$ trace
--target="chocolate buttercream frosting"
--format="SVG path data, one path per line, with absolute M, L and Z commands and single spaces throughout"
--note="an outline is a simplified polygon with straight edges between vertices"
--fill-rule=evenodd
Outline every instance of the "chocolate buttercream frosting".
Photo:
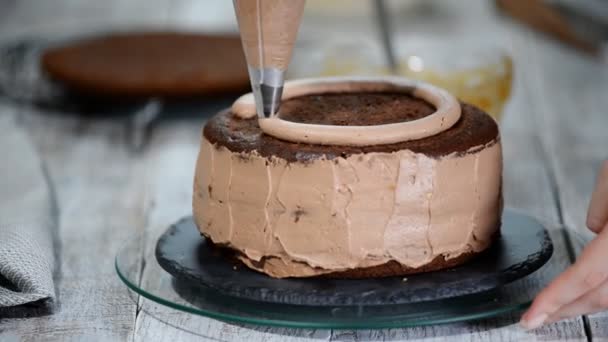
M 453 266 L 488 248 L 498 233 L 502 208 L 501 184 L 502 158 L 498 127 L 492 118 L 473 106 L 460 103 L 461 117 L 450 127 L 432 136 L 398 143 L 368 146 L 328 145 L 297 143 L 276 138 L 263 132 L 256 117 L 245 117 L 229 109 L 215 116 L 205 126 L 195 177 L 193 202 L 194 216 L 200 231 L 214 242 L 236 250 L 245 265 L 274 277 L 301 277 L 327 275 L 370 276 L 396 275 Z M 287 121 L 328 125 L 374 126 L 418 120 L 436 112 L 437 108 L 425 100 L 403 91 L 371 91 L 350 85 L 348 90 L 340 93 L 305 93 L 288 99 L 282 105 L 281 118 Z

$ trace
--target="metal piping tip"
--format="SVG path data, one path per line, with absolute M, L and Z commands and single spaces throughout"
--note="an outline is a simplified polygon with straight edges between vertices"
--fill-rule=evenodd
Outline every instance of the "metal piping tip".
M 257 113 L 259 118 L 269 118 L 274 116 L 278 113 L 281 103 L 284 81 L 284 73 L 282 70 L 271 68 L 261 69 L 249 67 L 249 72 L 251 80 L 252 88 L 255 99 Z
M 282 86 L 272 86 L 261 84 L 260 86 L 260 90 L 263 107 L 262 109 L 264 117 L 267 118 L 275 116 L 278 112 L 280 107 L 283 88 Z

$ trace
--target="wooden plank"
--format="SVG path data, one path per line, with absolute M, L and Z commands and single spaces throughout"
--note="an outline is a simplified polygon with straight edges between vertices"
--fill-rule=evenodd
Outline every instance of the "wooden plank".
M 143 197 L 145 193 L 136 159 L 127 149 L 130 137 L 123 121 L 93 120 L 56 113 L 43 112 L 30 108 L 23 108 L 20 118 L 24 126 L 30 131 L 47 163 L 58 196 L 60 211 L 60 273 L 57 277 L 58 302 L 53 314 L 24 309 L 10 311 L 0 320 L 0 339 L 37 340 L 126 340 L 132 337 L 137 305 L 129 299 L 127 290 L 115 275 L 113 261 L 115 253 L 127 237 L 145 226 L 141 219 L 146 217 Z M 126 25 L 134 26 L 157 22 L 164 24 L 168 1 L 114 1 L 86 3 L 66 0 L 50 3 L 25 0 L 4 5 L 0 27 L 0 39 L 12 39 L 19 35 L 39 34 L 44 36 L 116 27 L 113 23 L 122 22 Z
M 534 130 L 527 130 L 525 111 L 516 106 L 512 112 L 520 113 L 511 124 L 512 128 L 506 128 L 505 136 L 513 136 L 512 140 L 506 139 L 505 148 L 505 159 L 517 161 L 517 165 L 525 167 L 527 171 L 523 173 L 512 168 L 506 170 L 506 186 L 513 191 L 507 193 L 507 202 L 512 203 L 550 222 L 557 222 L 558 218 L 551 194 L 551 185 L 547 180 L 538 139 L 534 137 Z M 548 336 L 561 336 L 573 340 L 585 340 L 581 321 L 576 319 L 560 323 L 539 331 L 537 335 L 531 335 L 520 330 L 516 324 L 518 317 L 513 315 L 506 318 L 487 321 L 473 326 L 467 324 L 415 329 L 398 329 L 386 331 L 371 331 L 367 332 L 337 331 L 333 332 L 332 339 L 342 340 L 377 339 L 405 340 L 414 338 L 431 337 L 442 339 L 448 336 L 458 336 L 462 339 L 491 338 L 508 340 L 515 339 L 544 339 Z M 241 327 L 226 330 L 227 325 L 220 323 L 204 319 L 192 320 L 178 314 L 169 315 L 164 308 L 155 304 L 143 303 L 144 313 L 139 315 L 136 330 L 136 339 L 142 339 L 153 336 L 157 336 L 159 329 L 177 325 L 191 332 L 170 330 L 170 338 L 204 337 L 212 339 L 243 339 L 238 334 L 247 334 L 247 339 L 264 340 L 272 337 L 286 339 L 284 335 L 265 336 L 259 333 L 251 335 Z M 538 291 L 547 280 L 553 277 L 570 263 L 567 255 L 563 236 L 557 230 L 552 233 L 556 246 L 556 256 L 549 267 L 538 276 L 523 284 L 516 292 L 524 290 L 529 294 Z M 183 211 L 183 205 L 189 204 L 189 195 L 181 198 L 187 202 L 176 208 L 176 214 Z M 153 273 L 150 277 L 144 272 L 143 282 L 149 282 L 157 277 Z M 167 133 L 171 137 L 183 137 L 189 135 L 181 133 Z M 155 326 L 150 324 L 151 317 L 147 316 L 160 317 Z M 156 228 L 163 229 L 172 220 L 168 220 Z M 522 101 L 519 107 L 526 108 L 526 102 Z M 178 202 L 170 196 L 172 205 Z M 531 153 L 517 153 L 520 149 Z M 321 339 L 326 336 L 321 332 Z M 150 220 L 151 230 L 152 224 L 154 220 Z
M 511 290 L 515 293 L 520 292 L 530 294 L 537 293 L 546 283 L 569 265 L 570 261 L 562 232 L 558 220 L 558 216 L 552 195 L 552 188 L 543 159 L 543 152 L 534 126 L 529 124 L 529 106 L 532 99 L 518 72 L 513 99 L 507 109 L 501 128 L 503 137 L 505 166 L 504 173 L 506 206 L 516 208 L 541 219 L 550 228 L 555 250 L 553 258 L 547 266 L 518 286 Z M 526 332 L 518 327 L 517 322 L 519 318 L 517 314 L 468 324 L 456 324 L 423 328 L 386 330 L 359 332 L 334 332 L 332 338 L 340 341 L 373 340 L 407 341 L 414 340 L 443 340 L 447 338 L 460 341 L 488 340 L 495 341 L 528 340 L 537 340 L 541 341 L 563 339 L 585 341 L 586 339 L 581 318 L 553 324 L 533 332 Z
M 195 162 L 198 153 L 202 121 L 190 121 L 165 123 L 156 130 L 145 155 L 145 168 L 147 172 L 147 182 L 150 188 L 150 201 L 154 203 L 147 220 L 145 257 L 147 261 L 142 277 L 142 286 L 152 291 L 161 291 L 169 285 L 165 284 L 169 276 L 156 264 L 153 253 L 158 236 L 171 224 L 183 216 L 191 215 L 192 182 Z M 151 340 L 168 341 L 214 340 L 227 341 L 301 341 L 310 339 L 321 340 L 329 340 L 329 332 L 317 331 L 302 331 L 240 326 L 224 323 L 211 319 L 180 312 L 147 300 L 142 300 L 135 329 L 134 341 L 147 341 Z
M 444 8 L 429 21 L 416 27 L 407 26 L 406 33 L 419 32 L 428 36 L 430 32 L 439 32 L 445 40 L 447 34 L 457 40 L 463 37 L 478 39 L 480 44 L 494 42 L 509 51 L 515 60 L 515 78 L 514 90 L 501 125 L 504 150 L 504 183 L 506 206 L 519 209 L 542 220 L 551 231 L 555 249 L 553 258 L 547 266 L 510 290 L 513 294 L 522 293 L 530 295 L 537 293 L 553 278 L 571 264 L 559 214 L 555 205 L 556 201 L 553 191 L 555 185 L 549 176 L 549 170 L 546 164 L 546 154 L 538 134 L 538 122 L 534 118 L 535 99 L 523 77 L 527 70 L 518 66 L 528 64 L 531 69 L 535 67 L 528 59 L 526 54 L 519 50 L 520 46 L 512 46 L 512 42 L 525 33 L 509 24 L 501 21 L 493 15 L 488 2 L 471 0 L 455 2 L 443 7 L 446 2 L 428 1 L 428 5 Z M 474 340 L 508 341 L 515 340 L 556 340 L 560 339 L 586 341 L 586 337 L 582 318 L 577 318 L 550 325 L 532 332 L 526 332 L 518 327 L 519 314 L 512 314 L 504 317 L 467 324 L 459 324 L 422 328 L 373 331 L 335 331 L 331 339 L 344 340 L 361 340 L 388 339 L 392 341 L 421 340 L 442 340 L 446 338 L 465 341 Z M 446 25 L 441 24 L 442 19 L 448 21 Z M 449 32 L 441 31 L 449 27 Z
M 547 177 L 547 170 L 544 165 L 544 154 L 534 128 L 528 124 L 527 109 L 531 100 L 524 85 L 518 84 L 504 124 L 505 160 L 505 178 L 507 203 L 520 208 L 542 219 L 554 228 L 559 228 L 559 219 L 551 192 L 552 186 Z M 555 338 L 564 337 L 570 340 L 585 340 L 582 321 L 575 319 L 555 324 L 532 333 L 527 333 L 519 329 L 517 325 L 518 315 L 485 321 L 475 324 L 458 324 L 425 328 L 372 331 L 333 331 L 331 338 L 338 340 L 388 339 L 395 340 L 422 339 L 442 339 L 448 337 L 457 337 L 464 340 L 480 339 L 515 340 L 519 339 L 544 340 L 549 336 Z M 194 333 L 190 335 L 183 331 L 176 332 L 172 330 L 171 338 L 202 337 L 234 340 L 238 334 L 245 334 L 244 328 L 234 326 L 225 333 L 227 325 L 217 322 L 215 327 L 208 325 L 211 321 L 204 319 L 189 319 L 179 314 L 171 314 L 158 305 L 144 303 L 143 308 L 144 313 L 139 315 L 136 330 L 136 339 L 144 339 L 158 334 L 159 329 L 178 325 Z M 536 293 L 550 279 L 570 264 L 563 236 L 559 230 L 553 229 L 552 234 L 556 248 L 556 253 L 550 265 L 537 275 L 522 283 L 514 292 Z M 182 139 L 191 135 L 186 141 L 179 144 L 183 148 L 190 149 L 193 155 L 198 146 L 183 147 L 192 139 L 198 136 L 198 129 L 192 133 L 177 130 L 172 133 L 168 131 L 165 135 L 172 139 Z M 183 207 L 189 204 L 189 196 L 179 196 L 185 202 L 175 207 L 175 214 L 156 228 L 162 230 L 173 220 L 184 212 Z M 143 281 L 146 286 L 151 286 L 157 275 L 148 275 L 144 272 Z M 179 202 L 174 196 L 167 196 L 165 210 Z M 270 338 L 259 334 L 247 334 L 247 338 L 253 340 Z M 187 167 L 181 177 L 177 175 L 169 178 L 182 179 L 192 175 Z M 156 327 L 147 322 L 154 319 L 148 316 L 160 317 Z M 194 160 L 192 155 L 190 163 L 183 162 L 179 164 L 193 166 Z M 165 148 L 171 144 L 164 140 L 162 144 Z M 153 222 L 151 218 L 149 229 L 154 230 Z M 163 181 L 167 182 L 168 177 L 162 176 Z M 163 155 L 157 151 L 155 155 Z M 184 188 L 184 192 L 192 190 Z M 160 231 L 153 235 L 157 237 Z M 280 335 L 283 340 L 287 337 Z
M 608 98 L 605 93 L 608 88 L 608 65 L 604 62 L 594 60 L 530 33 L 520 44 L 523 49 L 529 52 L 528 58 L 536 68 L 529 68 L 525 78 L 536 96 L 538 119 L 542 124 L 542 142 L 548 152 L 549 162 L 552 167 L 564 221 L 569 233 L 575 253 L 579 254 L 582 249 L 594 236 L 586 227 L 586 212 L 597 173 L 602 162 L 608 158 L 608 136 L 606 132 L 608 121 L 605 110 L 608 106 Z M 588 317 L 589 330 L 594 339 L 608 339 L 608 313 L 602 313 Z
M 152 250 L 157 237 L 170 224 L 190 211 L 192 170 L 197 152 L 200 133 L 200 123 L 184 122 L 161 127 L 156 131 L 146 156 L 146 170 L 150 171 L 151 200 L 156 204 L 148 219 L 146 260 L 153 260 Z M 554 228 L 559 227 L 550 185 L 541 156 L 542 152 L 533 127 L 527 124 L 527 108 L 530 97 L 526 95 L 524 87 L 516 86 L 515 99 L 522 99 L 512 103 L 503 126 L 506 165 L 505 176 L 506 198 L 508 203 L 540 218 Z M 326 339 L 328 332 L 320 331 L 293 331 L 288 336 L 273 329 L 266 330 L 262 329 L 255 330 L 179 313 L 146 300 L 142 304 L 136 327 L 136 340 L 146 340 L 153 337 L 170 340 L 196 339 L 201 338 L 228 340 L 239 340 L 246 334 L 248 340 L 285 340 L 290 336 L 296 340 L 304 334 L 312 334 L 313 338 Z M 505 318 L 489 320 L 474 325 L 464 324 L 425 328 L 362 332 L 342 331 L 333 332 L 332 338 L 342 340 L 351 338 L 370 339 L 390 338 L 394 340 L 414 339 L 424 337 L 444 338 L 448 336 L 458 336 L 462 339 L 499 338 L 504 340 L 521 339 L 543 339 L 547 336 L 562 336 L 572 340 L 585 340 L 581 321 L 577 319 L 555 324 L 547 328 L 539 330 L 536 335 L 524 332 L 517 327 L 518 315 L 511 315 Z M 550 266 L 529 281 L 524 283 L 513 292 L 536 293 L 547 280 L 553 277 L 570 263 L 562 234 L 559 230 L 554 230 L 552 234 L 556 248 L 556 253 Z M 143 286 L 156 290 L 164 285 L 158 283 L 162 270 L 150 266 L 149 261 L 142 278 Z
M 34 340 L 125 340 L 132 335 L 136 306 L 128 297 L 127 291 L 117 278 L 113 269 L 113 257 L 125 238 L 138 229 L 142 229 L 145 208 L 141 207 L 142 182 L 136 168 L 131 161 L 133 157 L 122 147 L 125 129 L 122 123 L 98 121 L 94 122 L 73 116 L 37 112 L 33 109 L 24 109 L 19 113 L 21 124 L 31 132 L 37 147 L 45 160 L 58 197 L 60 216 L 59 236 L 60 240 L 59 260 L 60 272 L 56 280 L 59 303 L 51 315 L 22 319 L 29 316 L 27 310 L 23 310 L 24 315 L 3 319 L 0 323 L 0 340 L 13 336 L 25 341 Z
M 198 145 L 200 126 L 191 122 L 162 127 L 157 130 L 147 153 L 146 169 L 157 174 L 150 174 L 150 184 L 154 189 L 151 195 L 156 205 L 148 220 L 148 237 L 146 259 L 153 258 L 152 251 L 157 236 L 172 222 L 178 218 L 189 213 L 191 189 L 190 182 Z M 542 151 L 533 127 L 527 123 L 528 108 L 530 99 L 524 86 L 516 86 L 515 101 L 511 104 L 503 128 L 506 161 L 505 178 L 507 203 L 539 217 L 553 227 L 559 227 L 557 215 L 546 170 L 542 161 Z M 487 339 L 515 340 L 519 339 L 544 340 L 549 336 L 564 337 L 570 340 L 585 340 L 581 320 L 577 319 L 555 324 L 531 334 L 524 332 L 517 327 L 517 314 L 504 318 L 490 320 L 475 324 L 462 324 L 424 328 L 361 332 L 343 331 L 333 331 L 332 339 L 340 340 L 359 339 L 377 339 L 406 340 L 411 339 L 457 337 L 464 340 Z M 288 339 L 286 335 L 272 331 L 258 330 L 230 325 L 207 319 L 189 316 L 144 300 L 137 322 L 135 339 L 140 340 L 155 338 L 179 340 L 204 338 L 226 340 L 241 340 L 245 334 L 248 340 Z M 533 293 L 539 290 L 545 282 L 567 266 L 569 262 L 563 237 L 559 230 L 554 230 L 552 234 L 556 248 L 556 254 L 550 266 L 513 292 Z M 160 276 L 147 267 L 142 280 L 145 287 L 158 288 L 163 284 L 155 284 Z M 312 334 L 314 338 L 325 339 L 327 332 L 293 331 L 292 334 Z
M 20 118 L 23 124 L 32 134 L 46 162 L 58 196 L 60 211 L 60 270 L 56 282 L 58 302 L 52 313 L 26 309 L 4 312 L 0 320 L 0 340 L 126 340 L 132 337 L 137 306 L 129 297 L 126 289 L 114 273 L 114 255 L 126 238 L 144 226 L 142 219 L 146 217 L 143 197 L 145 193 L 136 158 L 127 148 L 130 138 L 124 121 L 96 120 L 36 110 L 32 108 L 23 108 Z M 2 0 L 2 9 L 0 24 L 0 39 L 12 39 L 21 35 L 50 35 L 113 28 L 120 22 L 129 27 L 157 23 L 164 26 L 169 1 L 121 1 L 87 2 L 63 0 L 50 3 L 29 0 L 17 1 Z
M 121 138 L 120 131 L 107 127 L 100 132 L 98 126 L 85 122 L 57 118 L 53 120 L 27 123 L 38 135 L 38 144 L 52 160 L 51 174 L 60 174 L 60 201 L 67 202 L 68 214 L 84 220 L 85 216 L 100 218 L 102 214 L 113 214 L 106 223 L 101 219 L 86 222 L 86 235 L 73 223 L 61 232 L 71 233 L 63 238 L 72 246 L 82 238 L 85 244 L 90 244 L 96 255 L 105 253 L 127 236 L 125 232 L 109 228 L 104 231 L 99 226 L 109 222 L 115 227 L 131 220 L 134 226 L 147 226 L 149 242 L 153 242 L 158 233 L 179 216 L 189 211 L 191 172 L 197 148 L 199 126 L 190 122 L 162 128 L 154 138 L 152 146 L 140 166 L 124 155 L 124 144 L 115 142 Z M 82 270 L 94 273 L 100 269 L 108 269 L 107 260 L 96 265 L 93 256 L 83 258 L 80 252 L 64 252 L 71 257 L 66 263 L 69 277 L 61 280 L 62 296 L 67 296 L 60 313 L 47 318 L 34 318 L 26 320 L 7 320 L 0 323 L 0 337 L 20 337 L 26 340 L 36 338 L 39 332 L 48 339 L 93 338 L 124 339 L 130 336 L 139 340 L 199 339 L 224 340 L 278 340 L 329 339 L 329 331 L 297 331 L 238 327 L 182 313 L 148 302 L 142 302 L 134 334 L 130 335 L 135 311 L 113 275 L 106 274 L 108 281 L 101 281 L 92 275 L 85 281 L 76 281 L 76 274 Z M 504 127 L 506 168 L 507 202 L 518 206 L 550 223 L 553 228 L 557 220 L 550 190 L 553 186 L 547 180 L 547 171 L 542 162 L 543 152 L 534 138 L 534 126 L 526 125 L 528 108 L 535 103 L 529 99 L 513 101 Z M 470 325 L 466 324 L 437 327 L 370 332 L 334 332 L 333 337 L 339 340 L 377 338 L 396 340 L 429 338 L 436 339 L 450 338 L 504 340 L 521 339 L 542 340 L 562 338 L 573 340 L 585 339 L 580 320 L 569 320 L 532 333 L 521 332 L 516 325 L 517 316 Z M 540 277 L 546 279 L 565 267 L 570 262 L 563 256 L 564 242 L 558 231 L 553 233 L 557 256 Z M 110 173 L 108 184 L 90 177 L 96 175 L 98 170 Z M 522 288 L 533 292 L 543 283 L 532 279 Z M 113 171 L 129 175 L 133 182 L 119 181 Z M 154 284 L 154 274 L 144 273 L 143 281 Z M 91 155 L 97 154 L 105 157 L 87 166 Z M 477 9 L 480 2 L 467 2 L 462 8 Z M 179 166 L 169 170 L 166 161 L 180 161 Z M 90 195 L 108 191 L 110 195 L 90 199 Z M 71 195 L 83 186 L 92 192 Z M 122 209 L 113 209 L 112 199 L 122 205 Z M 145 189 L 148 185 L 154 187 L 148 198 Z M 13 19 L 9 26 L 17 26 L 22 20 Z M 151 244 L 147 243 L 146 256 L 150 258 Z M 138 213 L 128 217 L 127 207 Z M 147 215 L 147 204 L 156 206 Z M 91 201 L 83 211 L 82 202 Z M 524 168 L 523 173 L 516 169 L 515 164 Z M 99 334 L 93 337 L 92 330 Z M 68 282 L 76 285 L 67 287 Z M 133 199 L 125 194 L 133 194 Z

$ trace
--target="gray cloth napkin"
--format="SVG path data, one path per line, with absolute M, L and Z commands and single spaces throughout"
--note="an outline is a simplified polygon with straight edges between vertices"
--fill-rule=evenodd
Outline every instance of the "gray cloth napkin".
M 0 103 L 0 307 L 14 306 L 44 300 L 54 300 L 55 294 L 53 275 L 55 262 L 54 253 L 54 232 L 57 226 L 57 219 L 54 198 L 40 159 L 24 131 L 16 125 L 14 115 L 9 107 Z

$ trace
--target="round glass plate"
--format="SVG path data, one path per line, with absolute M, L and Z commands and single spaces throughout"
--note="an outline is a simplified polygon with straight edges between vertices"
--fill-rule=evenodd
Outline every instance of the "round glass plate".
M 531 218 L 506 210 L 503 216 L 501 234 L 489 249 L 465 264 L 440 271 L 382 278 L 350 279 L 334 279 L 325 277 L 276 279 L 250 269 L 241 263 L 230 250 L 216 247 L 207 239 L 201 236 L 192 217 L 185 217 L 169 227 L 156 244 L 156 259 L 162 268 L 175 277 L 211 288 L 225 295 L 257 301 L 284 304 L 323 306 L 335 306 L 405 304 L 450 298 L 488 291 L 525 277 L 544 265 L 552 255 L 553 247 L 547 232 L 541 224 Z
M 505 286 L 489 291 L 451 298 L 406 304 L 335 306 L 325 306 L 280 304 L 264 302 L 224 295 L 212 289 L 193 282 L 172 277 L 159 266 L 153 254 L 153 246 L 147 244 L 148 251 L 142 261 L 145 236 L 138 235 L 127 241 L 116 257 L 115 264 L 119 277 L 129 288 L 145 298 L 180 311 L 212 318 L 228 322 L 280 327 L 322 329 L 375 329 L 407 327 L 440 324 L 475 320 L 492 317 L 523 310 L 530 305 L 533 293 L 530 289 L 531 277 L 535 277 L 539 272 Z

